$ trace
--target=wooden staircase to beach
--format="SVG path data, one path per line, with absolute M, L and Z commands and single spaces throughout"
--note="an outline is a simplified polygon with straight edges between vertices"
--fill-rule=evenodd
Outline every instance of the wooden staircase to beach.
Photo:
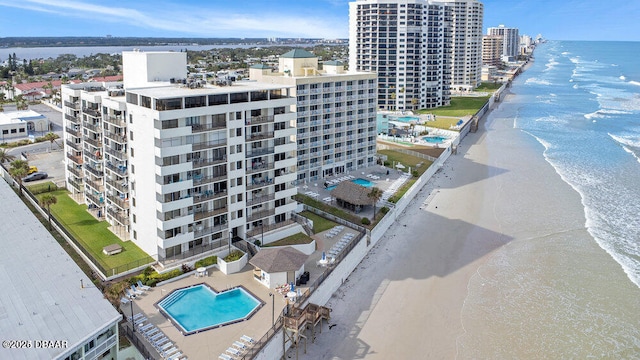
M 308 338 L 307 334 L 307 330 L 311 330 L 312 343 L 315 341 L 317 324 L 322 334 L 322 320 L 329 321 L 331 309 L 330 308 L 310 303 L 303 309 L 292 307 L 288 315 L 284 316 L 283 327 L 284 327 L 283 348 L 286 353 L 287 343 L 291 343 L 291 345 L 296 347 L 296 359 L 298 359 L 298 346 L 301 339 L 304 339 L 304 353 L 306 353 L 307 342 Z

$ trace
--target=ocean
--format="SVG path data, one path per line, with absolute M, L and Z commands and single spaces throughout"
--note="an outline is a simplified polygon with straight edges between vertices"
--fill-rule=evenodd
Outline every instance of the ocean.
M 499 105 L 499 119 L 524 136 L 520 146 L 531 146 L 580 197 L 572 209 L 581 216 L 566 216 L 584 223 L 558 224 L 541 216 L 550 229 L 548 234 L 509 243 L 495 252 L 470 280 L 462 316 L 465 334 L 458 339 L 458 358 L 640 358 L 640 69 L 637 58 L 640 51 L 640 42 L 593 42 L 549 41 L 535 49 L 535 63 L 513 82 L 511 99 Z M 567 196 L 528 212 L 541 214 L 571 202 L 572 196 Z

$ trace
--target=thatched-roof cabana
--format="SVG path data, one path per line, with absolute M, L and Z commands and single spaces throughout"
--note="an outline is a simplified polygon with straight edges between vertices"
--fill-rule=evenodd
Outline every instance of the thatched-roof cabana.
M 344 207 L 358 212 L 362 206 L 370 205 L 374 205 L 374 199 L 368 196 L 371 190 L 370 188 L 364 187 L 350 181 L 344 181 L 339 183 L 335 189 L 331 191 L 331 196 L 335 198 L 338 204 Z

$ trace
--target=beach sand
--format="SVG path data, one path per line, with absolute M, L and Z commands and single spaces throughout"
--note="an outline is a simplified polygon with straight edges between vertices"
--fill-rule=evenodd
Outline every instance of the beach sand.
M 525 250 L 531 244 L 555 243 L 560 238 L 567 237 L 578 243 L 585 255 L 595 257 L 620 278 L 624 278 L 622 271 L 595 243 L 584 227 L 585 219 L 579 195 L 563 181 L 542 155 L 543 147 L 531 137 L 513 127 L 517 111 L 510 107 L 504 111 L 498 103 L 476 133 L 470 133 L 462 142 L 458 150 L 424 188 L 327 304 L 332 310 L 330 328 L 317 335 L 314 344 L 310 342 L 304 359 L 423 359 L 490 358 L 502 352 L 495 347 L 505 347 L 503 356 L 525 357 L 547 345 L 548 339 L 535 339 L 536 327 L 526 330 L 528 319 L 542 313 L 546 326 L 561 326 L 565 312 L 563 305 L 545 304 L 547 295 L 540 295 L 544 299 L 524 309 L 517 304 L 503 303 L 512 294 L 518 294 L 519 302 L 529 291 L 526 276 L 538 276 L 535 282 L 555 281 L 553 264 L 562 264 L 564 253 L 545 253 L 545 247 Z M 523 266 L 533 264 L 542 274 L 526 268 L 504 286 L 494 280 L 499 278 L 500 266 L 486 265 L 491 261 L 508 261 L 523 258 Z M 559 311 L 544 310 L 549 305 L 564 309 Z M 503 318 L 503 312 L 521 319 Z M 509 250 L 520 253 L 510 259 Z M 550 262 L 541 264 L 538 254 Z M 513 95 L 508 95 L 503 101 L 513 101 Z M 565 286 L 560 282 L 551 287 Z

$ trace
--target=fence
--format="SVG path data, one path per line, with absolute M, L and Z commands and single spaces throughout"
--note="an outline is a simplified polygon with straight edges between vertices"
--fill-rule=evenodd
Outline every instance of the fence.
M 161 358 L 156 351 L 151 351 L 147 348 L 145 340 L 142 340 L 137 336 L 138 332 L 134 332 L 131 323 L 127 321 L 125 321 L 120 324 L 120 335 L 123 335 L 127 337 L 140 353 L 144 359 L 149 359 L 160 360 Z
M 278 316 L 276 320 L 274 325 L 267 332 L 267 333 L 254 343 L 254 345 L 248 349 L 245 353 L 241 355 L 238 359 L 243 360 L 247 360 L 252 359 L 258 355 L 262 350 L 271 340 L 283 327 L 284 321 L 283 317 L 285 313 L 286 307 Z

